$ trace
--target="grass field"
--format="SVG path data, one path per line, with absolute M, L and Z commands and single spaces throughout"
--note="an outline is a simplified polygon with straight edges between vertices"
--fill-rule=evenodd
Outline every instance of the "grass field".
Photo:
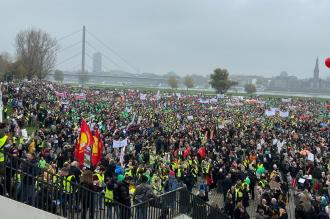
M 192 95 L 198 94 L 202 94 L 206 96 L 212 96 L 216 95 L 216 91 L 197 89 L 184 89 L 180 88 L 176 89 L 157 87 L 135 86 L 131 86 L 127 87 L 115 85 L 103 84 L 89 84 L 86 86 L 90 88 L 103 89 L 110 89 L 127 90 L 132 89 L 147 92 L 157 92 L 159 89 L 161 92 L 170 93 L 180 93 Z M 279 98 L 289 98 L 287 97 L 297 98 L 318 99 L 322 101 L 327 100 L 329 100 L 330 98 L 324 97 L 303 97 L 299 95 L 294 95 L 294 93 L 291 97 L 289 93 L 289 95 L 284 95 L 273 93 L 275 94 L 253 94 L 230 92 L 229 92 L 225 95 L 232 96 L 239 96 L 250 97 L 258 95 L 259 96 L 266 98 L 276 97 Z

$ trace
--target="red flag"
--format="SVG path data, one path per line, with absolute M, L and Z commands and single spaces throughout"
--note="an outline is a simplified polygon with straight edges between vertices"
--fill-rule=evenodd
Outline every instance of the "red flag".
M 200 147 L 202 148 L 199 148 L 197 153 L 201 158 L 205 158 L 206 154 L 206 148 L 204 147 Z
M 83 165 L 84 163 L 84 154 L 85 148 L 91 146 L 94 142 L 94 140 L 91 132 L 89 128 L 89 127 L 84 119 L 82 119 L 81 126 L 80 134 L 77 145 L 76 144 L 75 154 L 76 160 L 80 163 L 78 164 Z
M 192 148 L 188 147 L 184 150 L 183 157 L 186 158 L 190 153 L 191 149 Z
M 91 162 L 93 166 L 96 166 L 99 162 L 101 160 L 103 148 L 103 144 L 101 139 L 100 138 L 98 130 L 96 130 L 94 138 L 94 143 L 92 149 L 92 155 Z

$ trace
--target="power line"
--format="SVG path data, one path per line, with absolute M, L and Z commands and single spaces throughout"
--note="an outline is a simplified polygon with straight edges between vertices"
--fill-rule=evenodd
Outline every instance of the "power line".
M 71 68 L 73 70 L 71 71 L 79 70 L 81 70 L 77 68 L 81 68 L 81 64 L 79 64 Z
M 102 68 L 106 71 L 110 73 L 111 72 L 110 68 L 108 68 L 102 64 Z
M 87 69 L 87 73 L 89 68 L 90 71 L 88 71 L 92 73 L 92 67 L 86 64 Z
M 61 52 L 73 47 L 82 43 L 81 42 L 80 40 L 79 42 L 77 42 L 66 47 L 62 48 L 59 49 L 58 52 Z
M 102 56 L 106 58 L 106 60 L 107 60 L 116 66 L 120 69 L 123 69 L 123 67 L 121 66 L 106 55 L 103 53 L 102 52 Z M 87 45 L 93 49 L 97 52 L 102 51 L 96 48 L 90 43 L 87 41 L 86 40 L 86 45 Z
M 87 30 L 85 31 L 89 34 L 96 40 L 101 44 L 104 46 L 113 53 L 117 56 L 130 67 L 134 70 L 134 71 L 139 72 L 138 70 L 125 59 L 112 49 L 106 44 L 97 37 L 92 33 Z
M 62 64 L 67 62 L 68 61 L 69 61 L 81 54 L 81 52 L 78 53 L 60 62 L 59 62 L 54 66 L 57 67 Z
M 77 30 L 69 34 L 57 39 L 57 42 L 61 41 L 76 34 L 82 31 L 81 30 L 80 28 L 79 30 Z
M 101 67 L 105 70 L 110 72 L 110 68 L 107 67 L 102 64 Z M 89 57 L 92 61 L 93 59 L 93 58 L 89 53 L 85 53 L 87 57 Z

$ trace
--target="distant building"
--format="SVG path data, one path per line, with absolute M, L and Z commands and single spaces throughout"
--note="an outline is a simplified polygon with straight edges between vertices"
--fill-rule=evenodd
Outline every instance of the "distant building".
M 93 58 L 93 73 L 101 73 L 102 71 L 102 54 L 98 52 L 99 53 L 94 53 Z
M 319 88 L 320 86 L 319 71 L 319 61 L 317 57 L 314 69 L 313 81 L 312 85 L 313 83 L 313 88 Z
M 301 80 L 294 76 L 289 76 L 289 75 L 286 71 L 281 72 L 279 76 L 277 76 L 273 77 L 267 87 L 267 90 L 282 91 L 298 92 L 313 93 L 329 93 L 330 91 L 330 80 L 322 80 L 320 77 L 319 64 L 319 60 L 317 57 L 315 64 L 313 75 L 313 77 L 308 79 L 303 79 Z

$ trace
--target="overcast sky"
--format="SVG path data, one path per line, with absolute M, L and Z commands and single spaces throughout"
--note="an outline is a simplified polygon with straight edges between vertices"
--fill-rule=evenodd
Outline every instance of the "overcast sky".
M 0 51 L 7 51 L 14 55 L 14 37 L 21 30 L 32 27 L 42 28 L 56 38 L 60 38 L 82 28 L 85 24 L 87 29 L 128 61 L 133 67 L 141 72 L 151 72 L 161 74 L 173 71 L 181 75 L 188 74 L 197 74 L 206 75 L 211 73 L 215 67 L 227 68 L 231 74 L 252 74 L 268 76 L 277 75 L 283 70 L 300 77 L 312 77 L 316 56 L 320 57 L 320 76 L 325 77 L 330 75 L 330 70 L 324 67 L 324 57 L 330 57 L 330 0 L 162 0 L 92 0 L 0 0 L 0 22 L 1 26 L 0 39 Z M 103 60 L 105 70 L 119 68 L 108 60 L 113 59 L 123 69 L 133 73 L 132 69 L 91 36 L 87 34 L 87 53 L 91 56 L 98 49 L 108 57 Z M 77 45 L 59 52 L 58 61 L 60 62 L 80 52 L 81 46 Z M 64 48 L 81 40 L 81 33 L 71 36 L 59 41 L 60 46 Z M 58 65 L 59 68 L 71 70 L 78 68 L 81 58 L 77 57 L 68 62 Z M 91 69 L 92 64 L 91 58 L 86 56 L 87 69 Z

